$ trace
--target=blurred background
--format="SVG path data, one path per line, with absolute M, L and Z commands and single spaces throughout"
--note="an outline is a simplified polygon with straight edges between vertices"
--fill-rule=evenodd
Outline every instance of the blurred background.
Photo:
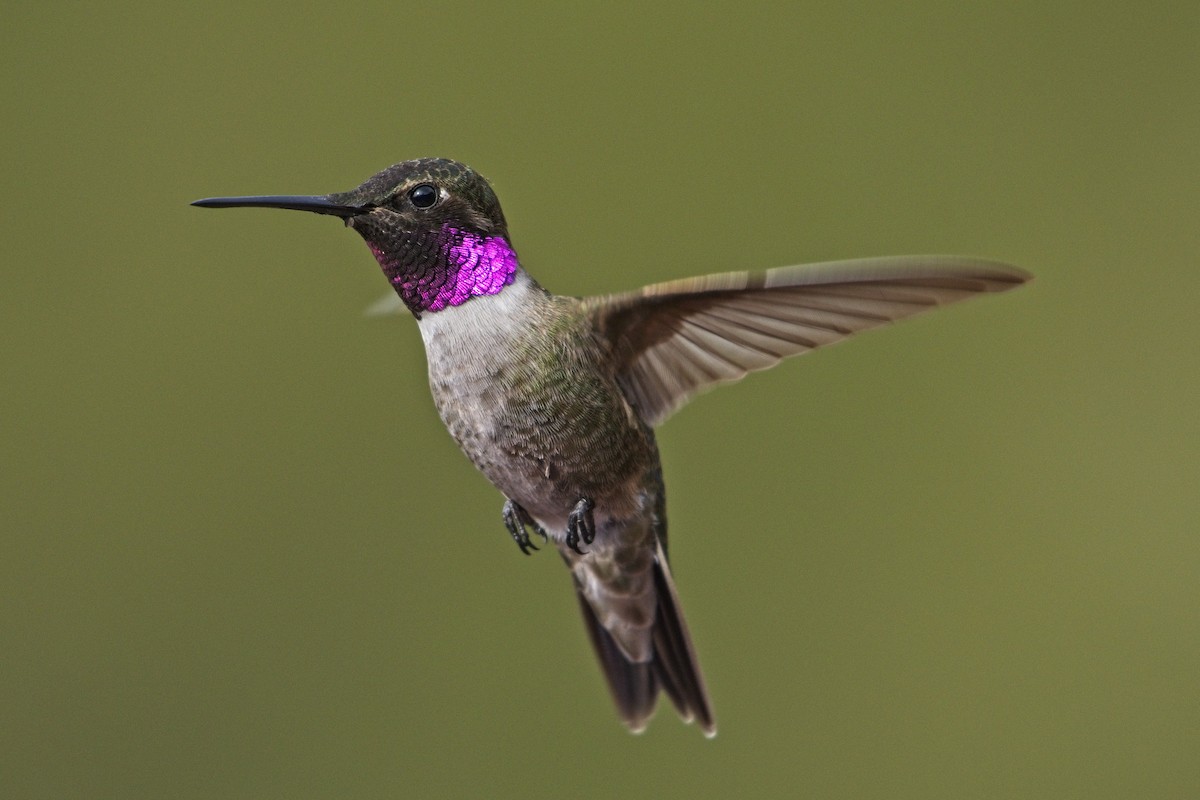
M 572 8 L 425 4 L 10 6 L 0 38 L 5 256 L 0 301 L 0 794 L 7 798 L 728 797 L 732 796 L 1120 798 L 1200 796 L 1200 623 L 1196 302 L 1200 292 L 1200 5 L 924 1 L 916 4 L 612 5 Z M 464 159 L 495 182 L 525 266 L 547 287 L 566 294 L 603 293 L 694 274 L 872 255 L 941 252 L 1001 258 L 1034 271 L 1037 282 L 1012 294 L 970 302 L 794 361 L 697 400 L 662 429 L 675 571 L 722 728 L 711 742 L 664 709 L 641 738 L 618 725 L 557 556 L 522 557 L 500 524 L 501 497 L 468 465 L 434 415 L 413 320 L 361 315 L 388 288 L 363 243 L 333 220 L 274 211 L 198 211 L 187 202 L 213 194 L 318 193 L 347 189 L 389 163 L 430 154 Z

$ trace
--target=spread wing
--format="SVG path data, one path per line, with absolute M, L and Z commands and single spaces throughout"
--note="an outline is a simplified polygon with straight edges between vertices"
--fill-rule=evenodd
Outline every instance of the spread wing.
M 1032 276 L 1017 268 L 996 262 L 945 256 L 908 256 L 830 262 L 770 270 L 764 273 L 729 273 L 657 284 L 630 293 L 587 299 L 595 328 L 609 343 L 617 359 L 617 377 L 632 404 L 650 425 L 658 425 L 699 392 L 776 364 L 782 359 L 833 343 L 853 334 L 981 293 L 1006 291 L 1027 281 Z

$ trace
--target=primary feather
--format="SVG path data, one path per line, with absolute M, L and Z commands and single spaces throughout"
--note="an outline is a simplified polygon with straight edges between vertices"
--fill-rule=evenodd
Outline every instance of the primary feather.
M 1028 280 L 1028 273 L 999 262 L 940 256 L 908 256 L 827 262 L 754 273 L 727 273 L 652 285 L 635 292 L 587 299 L 596 329 L 614 350 L 618 381 L 646 423 L 656 427 L 692 397 L 720 383 L 736 381 L 749 372 L 768 368 L 782 360 L 841 340 L 856 333 L 981 293 L 1006 291 Z

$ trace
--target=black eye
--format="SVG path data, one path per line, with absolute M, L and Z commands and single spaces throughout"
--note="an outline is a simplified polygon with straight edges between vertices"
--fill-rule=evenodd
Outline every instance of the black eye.
M 419 209 L 426 209 L 432 207 L 436 202 L 438 198 L 438 192 L 434 186 L 427 184 L 422 184 L 415 187 L 408 192 L 408 196 L 413 205 Z

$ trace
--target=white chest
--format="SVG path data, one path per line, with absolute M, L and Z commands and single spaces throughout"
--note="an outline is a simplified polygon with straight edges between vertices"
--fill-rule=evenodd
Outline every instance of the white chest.
M 505 405 L 505 389 L 512 386 L 515 372 L 521 370 L 520 341 L 528 334 L 530 322 L 529 305 L 537 302 L 530 292 L 540 292 L 523 273 L 518 273 L 516 280 L 497 295 L 475 298 L 461 305 L 424 315 L 418 323 L 425 347 L 428 364 L 430 386 L 440 415 L 452 434 L 469 454 L 492 433 Z

